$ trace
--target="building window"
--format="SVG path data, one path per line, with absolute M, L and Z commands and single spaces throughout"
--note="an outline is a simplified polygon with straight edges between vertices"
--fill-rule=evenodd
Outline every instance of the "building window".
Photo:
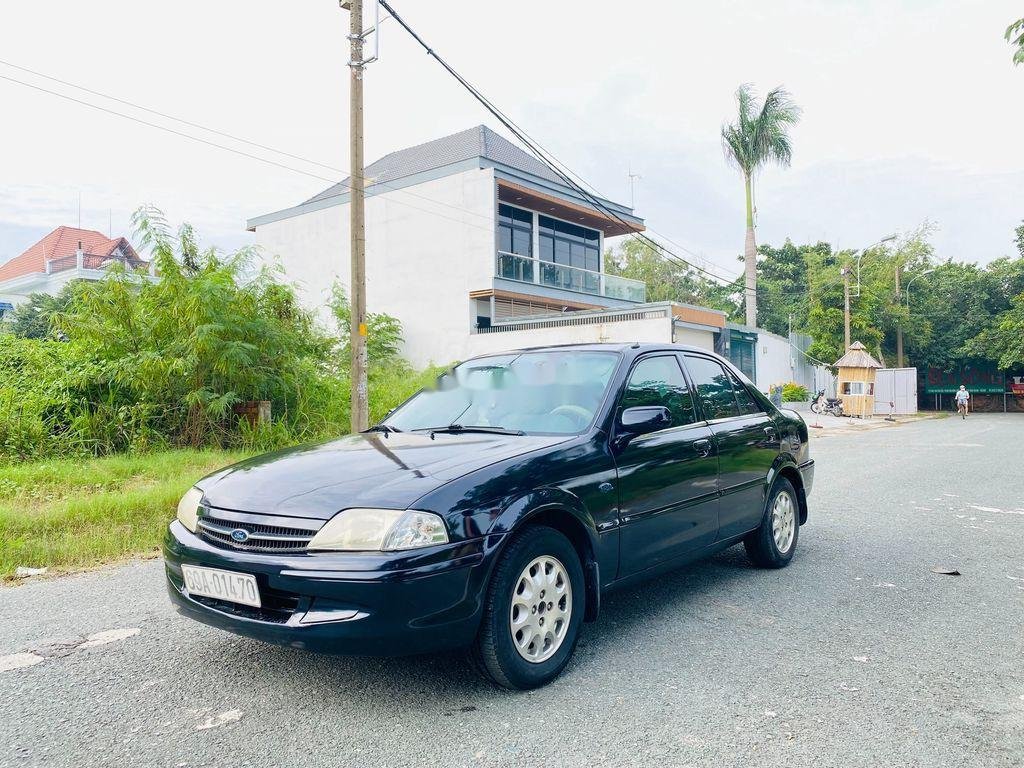
M 874 384 L 870 382 L 863 382 L 857 381 L 855 382 L 847 381 L 842 384 L 841 395 L 873 395 Z
M 504 204 L 499 204 L 498 216 L 499 251 L 526 257 L 532 257 L 532 231 L 533 213 Z
M 540 260 L 548 262 L 598 272 L 600 268 L 600 232 L 579 226 L 556 220 L 546 216 L 539 216 L 539 240 Z

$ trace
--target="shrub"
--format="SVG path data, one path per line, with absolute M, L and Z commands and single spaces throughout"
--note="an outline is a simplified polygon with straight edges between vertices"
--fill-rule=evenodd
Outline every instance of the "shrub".
M 339 288 L 331 305 L 339 328 L 321 328 L 297 302 L 293 288 L 282 281 L 279 270 L 259 266 L 252 248 L 225 255 L 211 249 L 200 251 L 193 232 L 186 224 L 173 238 L 159 211 L 141 208 L 134 219 L 140 244 L 150 247 L 159 277 L 155 280 L 114 267 L 103 281 L 75 284 L 62 310 L 47 318 L 54 333 L 32 339 L 0 334 L 0 457 L 22 459 L 52 455 L 98 455 L 165 447 L 241 447 L 252 452 L 345 434 L 349 428 L 348 302 Z M 370 315 L 369 384 L 371 419 L 377 420 L 435 376 L 437 371 L 416 372 L 397 354 L 401 340 L 400 322 L 386 315 Z M 270 400 L 273 421 L 253 426 L 233 413 L 236 403 Z
M 806 402 L 810 400 L 810 394 L 807 388 L 792 382 L 788 382 L 783 385 L 782 390 L 782 400 L 785 402 Z

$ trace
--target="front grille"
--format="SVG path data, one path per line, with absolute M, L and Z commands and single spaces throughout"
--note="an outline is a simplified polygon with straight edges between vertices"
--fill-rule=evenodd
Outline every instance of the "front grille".
M 237 550 L 276 553 L 293 553 L 304 552 L 309 542 L 318 529 L 315 521 L 296 521 L 296 527 L 289 527 L 252 522 L 248 520 L 232 520 L 218 514 L 219 510 L 212 510 L 198 517 L 198 532 L 202 538 L 218 546 Z M 243 541 L 238 541 L 231 537 L 235 530 L 244 530 L 248 537 Z
M 258 608 L 202 596 L 190 595 L 192 600 L 224 613 L 244 618 L 273 623 L 285 624 L 297 610 L 301 599 L 298 594 L 271 589 L 261 584 L 259 589 L 262 606 Z

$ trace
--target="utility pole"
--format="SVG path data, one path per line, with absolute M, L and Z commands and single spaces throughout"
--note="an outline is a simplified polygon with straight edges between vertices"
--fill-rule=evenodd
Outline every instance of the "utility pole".
M 897 344 L 897 368 L 904 368 L 903 334 L 902 326 L 897 318 L 896 338 Z M 895 269 L 895 293 L 897 304 L 897 310 L 899 307 L 901 290 L 900 287 L 900 264 L 897 263 Z
M 350 412 L 352 432 L 364 431 L 368 426 L 367 346 L 364 201 L 365 194 L 363 140 L 363 75 L 365 62 L 363 56 L 363 0 L 347 0 L 340 4 L 350 10 L 350 62 L 350 240 L 351 280 L 351 314 L 350 335 L 351 357 L 351 399 Z
M 844 281 L 844 354 L 849 348 L 851 344 L 850 315 L 850 268 L 844 267 L 841 271 Z

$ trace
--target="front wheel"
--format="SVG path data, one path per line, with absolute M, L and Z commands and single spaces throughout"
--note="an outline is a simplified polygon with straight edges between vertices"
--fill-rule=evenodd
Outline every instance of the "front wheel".
M 576 551 L 566 537 L 554 529 L 544 526 L 531 526 L 516 534 L 501 555 L 487 590 L 481 627 L 471 652 L 475 665 L 497 684 L 510 689 L 526 690 L 544 685 L 559 675 L 568 663 L 574 651 L 585 610 L 585 591 L 583 569 Z
M 795 488 L 789 480 L 781 477 L 776 480 L 769 495 L 760 527 L 745 538 L 744 543 L 748 555 L 755 565 L 766 568 L 781 568 L 786 566 L 792 558 L 797 544 L 799 533 L 799 505 Z
M 816 402 L 811 402 L 810 409 L 813 413 L 818 414 L 820 413 L 821 409 L 820 405 Z

